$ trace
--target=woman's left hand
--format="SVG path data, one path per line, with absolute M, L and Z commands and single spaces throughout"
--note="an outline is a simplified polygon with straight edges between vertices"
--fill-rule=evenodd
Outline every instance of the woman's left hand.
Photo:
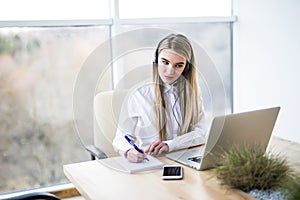
M 151 143 L 145 152 L 145 153 L 156 156 L 159 155 L 167 153 L 169 150 L 169 148 L 167 144 L 162 142 L 163 141 L 155 141 Z

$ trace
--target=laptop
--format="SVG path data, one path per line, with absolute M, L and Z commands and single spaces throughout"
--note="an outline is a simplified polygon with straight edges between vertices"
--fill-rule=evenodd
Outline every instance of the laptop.
M 281 107 L 274 107 L 246 112 L 226 115 L 214 117 L 211 124 L 206 142 L 203 146 L 190 149 L 187 149 L 166 154 L 166 157 L 170 159 L 198 170 L 204 170 L 217 166 L 216 156 L 221 155 L 224 151 L 228 150 L 235 145 L 245 145 L 249 147 L 255 147 L 259 146 L 264 151 L 266 151 L 280 108 Z

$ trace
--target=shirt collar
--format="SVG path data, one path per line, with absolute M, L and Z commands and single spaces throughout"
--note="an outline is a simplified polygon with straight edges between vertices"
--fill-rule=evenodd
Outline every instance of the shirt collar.
M 171 92 L 176 92 L 177 94 L 178 88 L 178 83 L 177 79 L 174 83 L 170 84 L 164 83 L 164 93 L 166 93 L 170 91 Z

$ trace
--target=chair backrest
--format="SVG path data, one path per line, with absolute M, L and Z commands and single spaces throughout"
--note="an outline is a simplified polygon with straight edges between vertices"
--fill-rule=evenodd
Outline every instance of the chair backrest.
M 128 91 L 126 90 L 112 90 L 108 91 L 104 91 L 97 94 L 94 98 L 94 145 L 102 151 L 109 157 L 116 156 L 119 154 L 115 151 L 112 145 L 113 138 L 114 139 L 117 128 L 119 116 L 123 103 Z

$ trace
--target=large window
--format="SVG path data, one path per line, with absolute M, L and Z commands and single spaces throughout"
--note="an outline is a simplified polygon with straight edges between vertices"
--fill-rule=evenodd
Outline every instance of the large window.
M 44 1 L 36 0 L 8 0 L 10 1 L 1 2 L 1 7 L 0 18 L 2 21 L 21 20 L 75 20 L 105 19 L 109 18 L 110 14 L 109 4 L 109 0 L 76 0 L 72 1 L 66 0 L 42 0 Z
M 72 104 L 72 96 L 77 75 L 86 57 L 100 44 L 109 38 L 108 27 L 74 27 L 52 28 L 0 28 L 0 95 L 1 99 L 0 108 L 0 146 L 0 186 L 1 192 L 24 189 L 66 182 L 65 178 L 62 172 L 62 165 L 73 162 L 88 160 L 89 156 L 81 146 L 74 128 Z
M 183 1 L 175 0 L 153 0 L 149 1 L 131 0 L 120 0 L 120 18 L 124 19 L 133 18 L 155 18 L 168 17 L 166 18 L 173 17 L 192 17 L 223 16 L 221 17 L 227 16 L 231 16 L 231 0 L 187 0 Z
M 147 78 L 151 78 L 151 64 L 155 49 L 159 40 L 168 34 L 174 32 L 184 33 L 191 40 L 195 53 L 198 77 L 203 97 L 205 109 L 208 117 L 211 117 L 217 114 L 221 114 L 231 112 L 232 91 L 231 62 L 231 27 L 230 23 L 207 23 L 180 23 L 158 24 L 136 25 L 123 25 L 119 27 L 119 31 L 123 33 L 131 33 L 122 38 L 127 43 L 116 43 L 116 48 L 112 48 L 113 57 L 118 57 L 114 62 L 113 70 L 114 74 L 114 86 L 120 88 L 124 88 L 128 89 L 141 82 Z M 119 53 L 120 49 L 124 49 L 123 55 Z M 208 118 L 207 123 L 211 122 Z M 147 75 L 138 74 L 140 73 L 146 74 Z M 135 76 L 135 80 L 131 79 Z M 215 90 L 219 92 L 214 93 Z
M 101 44 L 109 44 L 107 49 L 112 68 L 112 72 L 108 77 L 112 87 L 127 87 L 128 82 L 124 78 L 134 67 L 151 63 L 153 52 L 161 35 L 149 32 L 148 36 L 137 37 L 133 34 L 122 43 L 116 45 L 112 44 L 114 37 L 128 31 L 155 28 L 168 32 L 180 32 L 190 37 L 194 44 L 202 47 L 212 61 L 222 80 L 226 98 L 226 112 L 230 112 L 232 99 L 231 70 L 231 24 L 234 20 L 231 15 L 231 1 L 218 0 L 213 1 L 215 5 L 211 10 L 211 1 L 187 1 L 185 5 L 178 1 L 148 1 L 152 4 L 142 1 L 125 0 L 113 1 L 92 0 L 84 1 L 44 1 L 32 0 L 24 1 L 12 0 L 3 5 L 4 10 L 0 14 L 0 66 L 0 184 L 0 193 L 52 185 L 67 182 L 62 170 L 63 164 L 89 160 L 89 155 L 81 144 L 89 144 L 93 139 L 93 128 L 90 119 L 84 119 L 89 127 L 84 135 L 79 135 L 83 141 L 79 139 L 74 120 L 73 105 L 73 94 L 78 75 L 84 64 Z M 140 47 L 146 44 L 147 48 L 127 52 L 123 56 L 115 58 L 116 53 L 121 46 L 130 43 Z M 212 110 L 211 94 L 203 80 L 203 93 L 208 112 Z M 151 10 L 149 6 L 154 6 L 156 11 Z M 98 89 L 102 89 L 102 85 L 98 85 Z M 147 38 L 152 38 L 150 43 Z M 217 91 L 221 88 L 215 87 Z

